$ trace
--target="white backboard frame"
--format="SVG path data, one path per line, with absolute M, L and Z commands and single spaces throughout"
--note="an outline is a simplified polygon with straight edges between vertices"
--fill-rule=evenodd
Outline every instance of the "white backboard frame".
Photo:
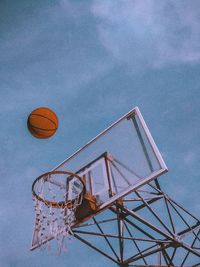
M 107 202 L 100 205 L 98 210 L 97 213 L 102 211 L 106 209 L 106 208 L 110 206 L 117 200 L 124 197 L 130 193 L 155 179 L 168 171 L 168 169 L 162 157 L 146 124 L 138 107 L 135 107 L 115 122 L 109 127 L 107 128 L 90 141 L 87 143 L 81 148 L 75 152 L 70 156 L 53 169 L 53 170 L 57 170 L 70 160 L 78 155 L 78 154 L 100 138 L 100 137 L 104 135 L 116 125 L 122 121 L 123 120 L 127 118 L 127 119 L 133 115 L 137 116 L 140 122 L 145 133 L 147 139 L 158 162 L 160 167 L 161 168 L 157 171 L 152 172 L 151 174 L 144 179 L 143 179 L 136 184 L 132 185 L 123 191 L 118 194 L 111 197 Z M 54 238 L 50 237 L 49 238 L 43 241 L 42 243 L 43 244 Z M 31 249 L 32 250 L 33 250 L 41 245 L 41 244 L 39 245 L 33 245 Z M 60 231 L 64 231 L 64 229 Z

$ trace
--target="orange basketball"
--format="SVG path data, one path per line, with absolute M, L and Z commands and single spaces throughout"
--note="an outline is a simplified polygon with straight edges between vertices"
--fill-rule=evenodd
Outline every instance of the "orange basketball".
M 41 107 L 32 111 L 29 116 L 27 122 L 27 126 L 30 132 L 34 137 L 42 139 L 48 138 L 55 134 L 56 131 L 58 127 L 58 119 L 56 115 L 51 109 L 45 107 Z

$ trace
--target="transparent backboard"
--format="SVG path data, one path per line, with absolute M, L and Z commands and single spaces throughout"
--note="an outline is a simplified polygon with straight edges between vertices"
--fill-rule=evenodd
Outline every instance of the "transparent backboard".
M 136 107 L 121 118 L 75 153 L 59 165 L 55 170 L 69 170 L 80 175 L 80 176 L 84 178 L 86 185 L 86 189 L 98 199 L 99 210 L 111 204 L 116 200 L 128 194 L 134 190 L 157 177 L 168 170 L 150 133 L 138 108 Z
M 112 205 L 117 200 L 124 197 L 135 190 L 151 181 L 167 171 L 167 168 L 157 147 L 138 108 L 138 106 L 126 114 L 72 155 L 65 160 L 53 170 L 69 171 L 77 174 L 82 177 L 85 182 L 87 192 L 89 192 L 94 195 L 97 201 L 98 212 Z M 33 244 L 34 249 L 38 244 Z

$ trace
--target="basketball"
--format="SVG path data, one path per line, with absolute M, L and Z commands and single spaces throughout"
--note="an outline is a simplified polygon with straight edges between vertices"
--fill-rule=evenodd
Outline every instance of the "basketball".
M 50 137 L 54 135 L 58 127 L 58 119 L 55 113 L 50 109 L 45 107 L 41 107 L 32 111 L 28 117 L 27 122 L 27 126 L 29 130 L 30 133 L 35 137 L 41 139 L 45 139 Z

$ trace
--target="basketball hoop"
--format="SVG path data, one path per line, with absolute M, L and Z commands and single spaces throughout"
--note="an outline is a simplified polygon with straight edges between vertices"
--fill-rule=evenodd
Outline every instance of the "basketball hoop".
M 36 222 L 35 230 L 34 234 L 33 239 L 43 247 L 47 244 L 49 240 L 54 239 L 54 238 L 58 240 L 58 251 L 60 252 L 66 250 L 64 243 L 64 237 L 69 238 L 69 235 L 73 234 L 71 228 L 76 219 L 75 214 L 77 208 L 82 202 L 83 197 L 86 192 L 85 184 L 81 177 L 74 173 L 66 171 L 52 171 L 41 175 L 34 181 L 32 187 L 33 201 L 35 202 Z

